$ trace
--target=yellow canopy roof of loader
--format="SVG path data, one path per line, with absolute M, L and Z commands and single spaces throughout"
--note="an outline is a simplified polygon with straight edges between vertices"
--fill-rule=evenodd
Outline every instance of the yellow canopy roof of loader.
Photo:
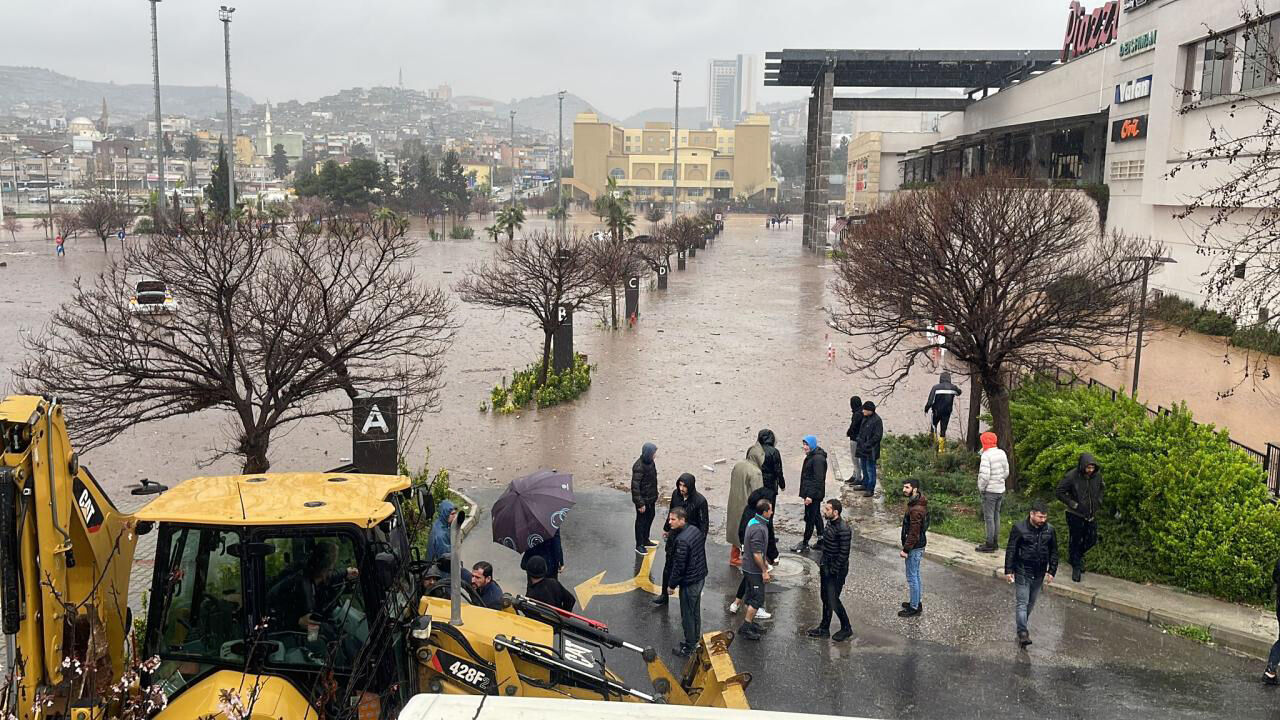
M 298 525 L 351 523 L 363 527 L 372 527 L 392 514 L 394 507 L 386 498 L 392 493 L 407 489 L 411 484 L 404 476 L 361 474 L 297 472 L 191 478 L 160 495 L 135 514 L 142 521 L 219 525 Z

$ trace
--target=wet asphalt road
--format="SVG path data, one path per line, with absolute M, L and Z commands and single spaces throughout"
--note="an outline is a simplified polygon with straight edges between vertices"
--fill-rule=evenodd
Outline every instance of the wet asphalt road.
M 786 575 L 770 586 L 765 606 L 774 614 L 763 642 L 736 639 L 731 650 L 737 669 L 754 675 L 747 695 L 754 708 L 881 718 L 1180 718 L 1271 717 L 1280 695 L 1258 682 L 1259 665 L 1138 622 L 1052 596 L 1042 595 L 1031 621 L 1034 645 L 1023 653 L 1014 644 L 1012 587 L 924 561 L 925 614 L 913 620 L 895 616 L 906 593 L 901 561 L 894 550 L 855 538 L 855 549 L 843 599 L 854 625 L 854 638 L 839 644 L 805 638 L 803 634 L 820 616 L 815 564 L 785 552 L 780 567 Z M 565 585 L 571 589 L 604 569 L 606 583 L 622 582 L 633 575 L 640 561 L 631 546 L 632 518 L 629 495 L 618 492 L 578 492 L 579 500 L 562 532 L 566 550 Z M 679 667 L 671 651 L 681 634 L 678 604 L 655 608 L 650 593 L 634 591 L 591 598 L 584 614 L 608 623 L 612 632 L 640 645 L 654 646 L 671 667 Z M 703 631 L 737 627 L 742 621 L 725 612 L 740 576 L 727 562 L 728 550 L 715 532 L 724 511 L 713 507 L 708 579 L 702 600 Z M 522 594 L 526 584 L 515 554 L 492 543 L 487 513 L 463 545 L 463 561 L 490 560 L 505 591 Z M 621 654 L 614 667 L 640 689 L 650 689 L 641 666 L 633 656 Z M 497 497 L 494 490 L 480 489 L 473 495 L 482 506 Z M 784 531 L 778 542 L 792 545 L 797 538 Z M 661 547 L 652 577 L 660 579 Z

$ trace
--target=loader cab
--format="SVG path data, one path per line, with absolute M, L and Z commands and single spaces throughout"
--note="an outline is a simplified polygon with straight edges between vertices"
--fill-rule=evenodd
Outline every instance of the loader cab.
M 408 576 L 409 543 L 404 524 L 403 477 L 302 473 L 191 479 L 159 497 L 137 515 L 142 520 L 155 522 L 157 541 L 143 657 L 158 657 L 160 664 L 149 680 L 160 685 L 171 701 L 219 670 L 284 677 L 317 708 L 348 711 L 353 707 L 400 706 L 416 689 L 402 627 L 412 611 L 413 585 Z

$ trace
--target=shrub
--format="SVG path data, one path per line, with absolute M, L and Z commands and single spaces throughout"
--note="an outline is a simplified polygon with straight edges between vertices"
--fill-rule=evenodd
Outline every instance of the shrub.
M 575 399 L 591 386 L 591 373 L 594 369 L 582 354 L 575 353 L 574 366 L 560 373 L 548 372 L 546 382 L 540 388 L 536 383 L 541 370 L 541 362 L 534 363 L 523 370 L 515 372 L 508 387 L 505 377 L 501 384 L 493 387 L 490 393 L 488 404 L 494 411 L 503 414 L 511 414 L 529 406 L 534 401 L 540 409 Z
M 1173 295 L 1167 294 L 1151 305 L 1149 312 L 1151 316 L 1171 325 L 1181 327 L 1205 334 L 1219 336 L 1231 336 L 1236 330 L 1236 323 L 1230 316 L 1218 311 L 1198 306 L 1191 302 Z
M 1229 341 L 1232 346 L 1255 350 L 1273 355 L 1280 355 L 1280 332 L 1263 326 L 1252 326 L 1237 329 L 1232 333 Z
M 430 448 L 424 451 L 423 463 L 416 472 L 410 469 L 403 455 L 398 458 L 398 473 L 409 478 L 412 486 L 429 485 L 434 504 L 437 509 L 442 501 L 449 500 L 460 510 L 470 513 L 470 505 L 459 495 L 451 489 L 449 469 L 440 467 L 433 476 L 429 468 Z M 425 552 L 430 535 L 430 528 L 436 518 L 422 518 L 418 516 L 418 509 L 415 503 L 405 503 L 402 508 L 405 520 L 406 530 L 412 545 Z
M 454 225 L 449 232 L 449 238 L 457 240 L 472 239 L 474 234 L 474 229 L 468 226 Z

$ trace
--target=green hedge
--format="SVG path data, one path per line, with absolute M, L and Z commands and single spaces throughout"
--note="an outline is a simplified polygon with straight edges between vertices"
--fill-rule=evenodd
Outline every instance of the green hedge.
M 539 387 L 537 381 L 541 368 L 541 362 L 534 363 L 525 369 L 514 373 L 511 384 L 507 385 L 505 377 L 501 384 L 493 387 L 487 404 L 481 403 L 481 411 L 490 409 L 502 414 L 513 414 L 535 402 L 540 409 L 575 399 L 591 386 L 591 375 L 593 368 L 582 354 L 575 353 L 573 367 L 560 373 L 549 371 L 545 384 Z
M 1100 544 L 1090 555 L 1090 569 L 1127 579 L 1163 582 L 1237 601 L 1264 603 L 1272 598 L 1271 570 L 1280 551 L 1280 510 L 1272 503 L 1262 468 L 1210 425 L 1196 425 L 1183 404 L 1156 418 L 1139 404 L 1121 395 L 1115 399 L 1083 387 L 1061 389 L 1050 383 L 1032 382 L 1014 392 L 1011 405 L 1016 452 L 1025 493 L 1051 493 L 1065 472 L 1076 466 L 1080 452 L 1092 452 L 1102 467 L 1106 486 L 1105 511 L 1099 519 Z
M 1217 336 L 1231 336 L 1236 330 L 1236 323 L 1230 316 L 1215 310 L 1197 306 L 1191 302 L 1171 294 L 1165 294 L 1150 307 L 1149 315 L 1166 323 L 1205 334 Z

